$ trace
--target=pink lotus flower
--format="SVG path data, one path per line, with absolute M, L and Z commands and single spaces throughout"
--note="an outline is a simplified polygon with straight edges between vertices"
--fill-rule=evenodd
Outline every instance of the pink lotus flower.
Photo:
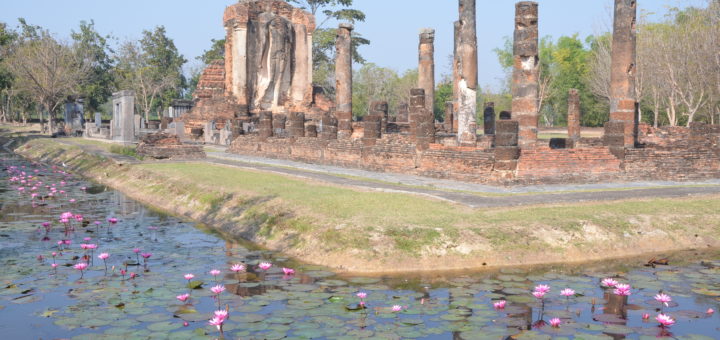
M 217 295 L 225 291 L 225 287 L 222 285 L 218 285 L 214 286 L 210 289 L 213 293 Z
M 107 260 L 105 259 L 109 258 L 109 254 L 107 253 L 102 253 L 98 255 L 98 259 L 99 258 L 103 260 Z
M 135 248 L 134 247 L 133 252 L 137 254 L 140 253 L 141 250 L 139 248 Z
M 708 311 L 707 309 L 706 313 L 711 315 L 715 312 L 712 308 L 708 308 Z
M 535 291 L 531 293 L 533 294 L 532 295 L 538 299 L 543 299 L 546 293 L 539 291 Z
M 612 278 L 606 278 L 601 281 L 601 283 L 602 285 L 608 287 L 615 287 L 618 283 L 618 281 Z
M 675 322 L 676 321 L 669 316 L 665 314 L 660 314 L 656 316 L 656 320 L 662 325 L 660 326 L 667 327 L 672 326 Z
M 224 320 L 226 320 L 228 316 L 228 311 L 224 310 L 216 310 L 214 313 L 214 317 Z
M 259 268 L 266 271 L 267 270 L 272 266 L 272 264 L 268 262 L 262 262 L 258 265 L 259 267 Z
M 211 275 L 216 277 L 217 276 L 221 274 L 221 271 L 216 269 L 213 269 L 208 272 L 211 274 Z
M 576 292 L 573 289 L 567 288 L 560 292 L 561 294 L 562 295 L 567 297 L 574 296 Z
M 391 308 L 392 312 L 400 312 L 402 310 L 402 306 L 398 305 L 393 305 Z
M 551 326 L 556 328 L 559 327 L 562 322 L 561 321 L 559 318 L 554 318 L 549 321 L 549 322 Z
M 118 221 L 118 219 L 113 217 L 114 218 L 108 218 L 107 221 L 112 224 L 116 224 Z
M 538 292 L 547 293 L 550 291 L 550 287 L 547 285 L 539 285 L 534 288 L 535 292 Z
M 493 307 L 496 309 L 503 309 L 506 307 L 507 301 L 505 300 L 500 300 L 493 303 Z
M 231 266 L 230 270 L 237 273 L 238 272 L 245 271 L 246 269 L 245 265 L 241 264 L 233 264 L 235 265 Z
M 367 297 L 367 293 L 365 292 L 358 292 L 356 295 L 357 297 L 361 299 L 365 299 Z
M 57 252 L 53 252 L 51 253 L 52 257 L 56 257 L 57 256 Z
M 187 300 L 190 296 L 190 294 L 186 293 L 184 294 L 183 294 L 176 296 L 177 299 L 182 302 L 186 302 Z
M 87 245 L 87 249 L 95 249 L 97 248 L 97 244 L 87 244 L 86 247 Z
M 654 299 L 659 302 L 664 304 L 666 307 L 670 305 L 668 303 L 672 301 L 672 299 L 669 295 L 662 293 L 655 295 Z
M 141 255 L 145 260 L 146 258 L 146 260 L 152 256 L 152 253 L 148 253 L 150 252 L 146 253 L 141 253 Z
M 216 326 L 218 330 L 222 333 L 222 326 L 225 320 L 217 317 L 213 317 L 209 322 L 210 325 Z
M 189 281 L 193 279 L 195 276 L 193 274 L 187 273 L 189 274 L 185 274 L 184 277 L 185 279 Z
M 101 222 L 99 221 L 94 221 L 94 224 L 97 226 L 101 225 Z
M 89 241 L 93 238 L 89 237 L 84 237 L 83 240 L 85 241 Z
M 84 218 L 83 215 L 78 214 L 74 216 L 75 220 L 79 221 L 77 222 L 82 222 Z
M 72 203 L 76 202 L 76 200 L 74 199 L 70 199 L 69 202 Z
M 84 274 L 84 270 L 88 267 L 88 264 L 84 262 L 82 262 L 75 264 L 73 267 L 76 269 L 81 271 L 81 278 L 82 278 Z
M 55 269 L 56 267 L 57 269 L 58 264 L 54 263 L 53 264 L 52 262 L 51 267 Z
M 631 295 L 630 288 L 631 290 L 631 286 L 628 284 L 617 284 L 615 287 L 614 294 L 617 295 L 623 296 L 627 296 Z
M 295 274 L 295 270 L 290 268 L 287 268 L 283 267 L 282 269 L 285 275 L 293 275 Z
M 650 318 L 650 314 L 646 313 L 642 314 L 642 319 L 644 320 L 648 320 Z
M 137 277 L 137 274 L 134 272 L 130 272 L 130 279 L 135 279 L 133 278 Z

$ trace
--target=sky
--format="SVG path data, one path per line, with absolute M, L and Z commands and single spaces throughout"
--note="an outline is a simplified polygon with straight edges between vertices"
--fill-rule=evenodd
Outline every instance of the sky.
M 179 50 L 189 62 L 189 67 L 200 65 L 195 58 L 210 47 L 210 40 L 224 38 L 222 15 L 225 7 L 236 2 L 235 0 L 135 0 L 111 1 L 93 0 L 4 0 L 0 8 L 0 21 L 16 27 L 19 16 L 25 18 L 29 23 L 47 28 L 61 39 L 69 39 L 71 30 L 76 30 L 81 20 L 94 20 L 97 30 L 104 35 L 110 34 L 120 41 L 140 38 L 143 31 L 163 24 Z M 436 80 L 451 72 L 449 58 L 452 52 L 453 36 L 453 23 L 458 17 L 458 0 L 354 0 L 354 7 L 367 15 L 366 22 L 355 23 L 355 31 L 371 41 L 371 45 L 363 47 L 359 52 L 369 61 L 383 67 L 389 67 L 401 73 L 408 69 L 417 67 L 417 50 L 419 29 L 427 27 L 436 29 L 435 51 Z M 578 33 L 583 40 L 586 36 L 608 31 L 611 24 L 612 0 L 536 0 L 539 4 L 539 35 L 556 37 Z M 477 0 L 478 68 L 480 85 L 498 89 L 505 75 L 492 49 L 503 46 L 504 38 L 513 35 L 515 0 Z M 663 17 L 669 7 L 701 6 L 708 0 L 638 0 L 640 13 L 649 13 L 651 21 Z M 337 22 L 328 22 L 325 27 L 336 27 Z

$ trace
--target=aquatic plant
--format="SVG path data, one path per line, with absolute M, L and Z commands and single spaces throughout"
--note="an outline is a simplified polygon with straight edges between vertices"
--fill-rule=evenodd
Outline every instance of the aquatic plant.
M 79 279 L 82 279 L 84 274 L 84 270 L 88 267 L 88 264 L 85 262 L 80 262 L 76 264 L 73 267 L 81 272 L 81 278 Z
M 561 319 L 557 318 L 553 318 L 549 320 L 550 325 L 555 328 L 558 328 L 562 322 Z

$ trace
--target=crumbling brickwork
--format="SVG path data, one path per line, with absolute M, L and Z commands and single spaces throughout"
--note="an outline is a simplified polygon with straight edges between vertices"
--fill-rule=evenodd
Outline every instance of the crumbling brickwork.
M 537 139 L 538 117 L 539 68 L 538 37 L 538 3 L 529 1 L 523 1 L 516 4 L 514 43 L 513 51 L 514 59 L 512 82 L 512 106 L 513 118 L 519 122 L 519 146 L 524 147 L 532 146 Z
M 352 25 L 343 23 L 339 25 L 337 32 L 336 43 L 336 66 L 335 70 L 336 88 L 336 109 L 335 114 L 338 121 L 338 138 L 349 138 L 352 133 L 352 63 L 351 40 Z

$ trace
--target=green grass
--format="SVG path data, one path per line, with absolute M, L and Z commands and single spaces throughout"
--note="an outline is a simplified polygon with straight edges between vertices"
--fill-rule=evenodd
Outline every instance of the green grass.
M 135 147 L 124 146 L 118 145 L 112 145 L 109 147 L 109 151 L 116 154 L 128 156 L 135 158 L 142 161 L 143 157 L 141 155 L 137 154 L 136 149 Z

